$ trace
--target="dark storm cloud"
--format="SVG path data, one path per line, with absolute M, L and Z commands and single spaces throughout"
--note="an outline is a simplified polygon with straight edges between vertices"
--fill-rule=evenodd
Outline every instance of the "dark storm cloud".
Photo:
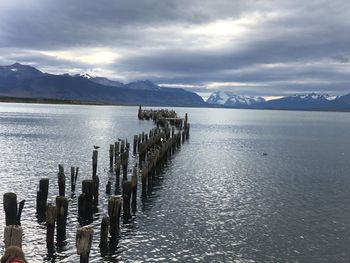
M 90 1 L 5 0 L 0 2 L 0 62 L 4 64 L 16 61 L 32 64 L 46 71 L 62 72 L 95 71 L 112 78 L 121 78 L 126 81 L 147 78 L 159 83 L 174 85 L 178 84 L 200 93 L 205 93 L 217 89 L 233 90 L 243 94 L 272 95 L 283 95 L 298 92 L 318 91 L 339 94 L 350 92 L 350 36 L 347 32 L 350 25 L 350 4 L 346 1 L 260 1 L 232 1 L 228 0 L 162 1 L 155 0 L 141 1 L 112 1 L 108 0 Z

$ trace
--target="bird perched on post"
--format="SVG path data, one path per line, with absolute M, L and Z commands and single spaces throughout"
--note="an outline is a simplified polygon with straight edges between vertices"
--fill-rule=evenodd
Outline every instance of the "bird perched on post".
M 95 145 L 93 146 L 95 150 L 99 149 L 101 147 L 99 146 Z

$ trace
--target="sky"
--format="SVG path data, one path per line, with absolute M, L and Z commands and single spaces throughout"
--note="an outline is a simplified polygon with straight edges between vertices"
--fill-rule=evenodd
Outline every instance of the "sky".
M 271 98 L 299 93 L 317 92 L 339 95 L 350 93 L 350 2 L 346 0 L 285 0 L 281 1 L 255 0 L 211 0 L 100 0 L 96 1 L 78 0 L 0 0 L 0 65 L 7 65 L 17 62 L 33 65 L 43 71 L 56 74 L 67 73 L 75 74 L 83 72 L 125 82 L 148 79 L 163 86 L 172 87 L 180 87 L 196 92 L 205 98 L 213 91 L 222 90 L 232 91 L 242 95 L 257 95 Z

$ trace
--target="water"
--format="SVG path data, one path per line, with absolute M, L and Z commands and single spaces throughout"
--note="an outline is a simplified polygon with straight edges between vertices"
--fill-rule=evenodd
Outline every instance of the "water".
M 291 262 L 348 262 L 350 257 L 350 113 L 205 109 L 181 108 L 174 109 L 181 115 L 188 111 L 191 124 L 191 139 L 169 160 L 162 173 L 155 182 L 152 194 L 144 203 L 138 202 L 138 212 L 130 224 L 122 225 L 121 238 L 112 251 L 110 256 L 101 257 L 98 245 L 100 219 L 106 211 L 107 198 L 102 191 L 110 175 L 107 170 L 109 144 L 119 138 L 127 138 L 132 142 L 133 135 L 153 127 L 151 122 L 137 120 L 137 107 L 0 104 L 0 194 L 10 191 L 17 192 L 19 200 L 27 199 L 22 218 L 24 251 L 31 262 L 49 262 L 45 245 L 45 226 L 38 223 L 35 214 L 35 197 L 39 178 L 50 177 L 50 189 L 49 200 L 53 200 L 58 192 L 57 181 L 57 163 L 64 163 L 66 170 L 72 165 L 79 166 L 81 170 L 77 186 L 80 193 L 80 181 L 91 176 L 92 145 L 100 145 L 98 171 L 101 183 L 99 210 L 92 225 L 95 229 L 94 242 L 90 258 L 92 262 Z M 70 202 L 67 236 L 68 245 L 57 250 L 54 262 L 78 262 L 74 245 L 76 229 L 79 225 L 76 215 L 77 201 L 74 197 Z M 3 237 L 4 215 L 3 211 L 0 215 L 0 236 Z

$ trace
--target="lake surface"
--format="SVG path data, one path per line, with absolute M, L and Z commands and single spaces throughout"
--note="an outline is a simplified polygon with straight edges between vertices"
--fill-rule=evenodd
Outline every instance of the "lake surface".
M 138 199 L 138 210 L 131 223 L 122 225 L 121 239 L 109 256 L 102 257 L 98 248 L 100 220 L 106 212 L 107 197 L 103 190 L 108 178 L 113 177 L 108 171 L 108 156 L 109 144 L 120 138 L 127 138 L 131 143 L 134 134 L 151 129 L 154 124 L 150 121 L 138 121 L 136 107 L 6 104 L 0 105 L 0 194 L 11 191 L 16 192 L 19 200 L 27 199 L 22 216 L 22 226 L 24 231 L 23 248 L 30 262 L 78 262 L 75 246 L 75 234 L 79 224 L 77 218 L 77 198 L 70 199 L 67 235 L 67 245 L 57 249 L 54 259 L 48 259 L 45 241 L 45 225 L 37 221 L 35 213 L 36 192 L 40 178 L 50 177 L 49 201 L 53 201 L 58 192 L 57 181 L 58 164 L 63 163 L 67 174 L 71 165 L 80 167 L 76 192 L 81 193 L 81 180 L 92 177 L 91 160 L 93 145 L 100 145 L 98 169 L 101 191 L 98 210 L 91 225 L 96 229 L 89 262 L 331 262 L 350 262 L 350 113 L 239 110 L 219 109 L 174 108 L 182 117 L 187 111 L 191 125 L 190 139 L 166 164 L 161 175 L 155 180 L 152 194 L 143 203 Z M 2 240 L 4 224 L 4 211 L 0 212 L 0 235 Z M 4 252 L 1 243 L 0 253 Z M 2 196 L 0 204 L 2 210 Z

